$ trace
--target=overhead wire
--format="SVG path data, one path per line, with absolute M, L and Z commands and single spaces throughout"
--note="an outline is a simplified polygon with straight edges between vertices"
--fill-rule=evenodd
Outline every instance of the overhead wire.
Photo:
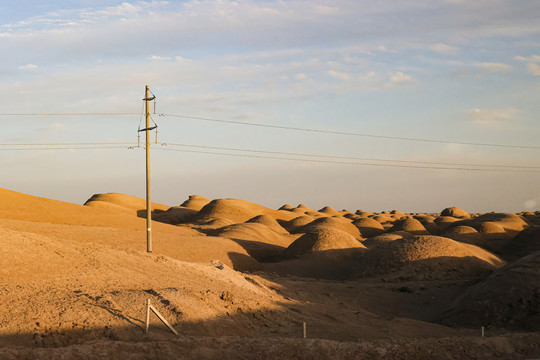
M 351 136 L 403 141 L 446 144 L 464 145 L 473 146 L 524 149 L 530 149 L 539 150 L 540 146 L 491 143 L 447 140 L 440 139 L 408 137 L 394 136 L 354 132 L 331 130 L 319 129 L 302 127 L 298 127 L 241 121 L 220 119 L 187 115 L 161 113 L 157 116 L 166 117 L 172 117 L 204 121 L 223 123 L 248 126 L 286 130 L 336 135 Z M 124 116 L 139 115 L 139 113 L 97 113 L 0 113 L 0 116 Z
M 286 130 L 317 133 L 339 135 L 374 138 L 417 142 L 434 143 L 451 144 L 490 147 L 515 148 L 524 149 L 540 149 L 540 146 L 516 145 L 508 144 L 486 143 L 459 141 L 455 141 L 423 138 L 405 137 L 391 136 L 372 134 L 352 132 L 329 130 L 288 126 L 240 121 L 219 119 L 175 114 L 159 114 L 159 116 L 168 117 L 166 116 L 173 117 L 213 122 L 232 124 L 248 126 Z
M 473 168 L 457 167 L 429 166 L 413 165 L 391 164 L 382 164 L 370 163 L 352 162 L 329 160 L 304 159 L 298 158 L 290 158 L 274 156 L 269 156 L 245 154 L 226 153 L 214 151 L 193 150 L 179 149 L 170 149 L 163 147 L 159 148 L 155 148 L 158 150 L 205 154 L 227 156 L 250 158 L 257 158 L 278 160 L 295 161 L 317 163 L 334 164 L 381 167 L 406 168 L 442 170 L 449 170 L 472 171 L 488 172 L 535 173 L 540 173 L 540 170 L 522 170 L 518 169 L 514 170 L 502 169 Z
M 343 156 L 306 153 L 298 153 L 275 151 L 248 149 L 225 147 L 173 143 L 163 143 L 164 146 L 175 146 L 193 148 L 197 148 L 232 151 L 281 155 L 320 158 L 350 160 L 373 161 L 399 163 L 411 163 L 431 165 L 469 166 L 476 167 L 484 167 L 491 168 L 495 167 L 506 168 L 540 169 L 540 166 L 514 165 L 485 164 L 463 163 L 439 162 L 414 160 L 394 159 L 368 158 Z
M 88 146 L 86 147 L 43 147 L 21 148 L 0 148 L 0 151 L 32 151 L 53 150 L 84 150 L 107 149 L 133 149 L 137 146 L 124 147 L 126 146 Z
M 127 116 L 138 115 L 138 113 L 0 113 L 0 116 L 56 116 Z
M 133 145 L 133 142 L 64 142 L 62 143 L 0 143 L 0 146 L 74 146 L 95 145 Z

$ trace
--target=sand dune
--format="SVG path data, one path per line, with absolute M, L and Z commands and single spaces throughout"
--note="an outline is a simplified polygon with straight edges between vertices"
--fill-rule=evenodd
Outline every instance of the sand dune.
M 350 221 L 342 218 L 326 217 L 315 219 L 315 220 L 299 228 L 298 228 L 293 232 L 298 233 L 306 233 L 321 229 L 327 229 L 329 228 L 338 229 L 347 233 L 351 235 L 356 238 L 360 238 L 360 232 L 357 227 L 353 225 Z
M 451 278 L 484 274 L 504 265 L 504 261 L 500 259 L 495 255 L 472 245 L 460 243 L 447 238 L 435 236 L 416 236 L 412 238 L 405 238 L 383 243 L 366 253 L 358 266 L 357 271 L 358 275 L 375 275 L 401 272 L 403 276 L 420 279 L 439 278 Z
M 361 218 L 359 219 L 353 220 L 353 224 L 359 229 L 361 237 L 366 238 L 381 234 L 385 231 L 383 225 L 371 218 Z
M 145 199 L 116 193 L 96 194 L 84 206 L 46 199 L 0 189 L 0 275 L 0 358 L 36 358 L 73 353 L 62 346 L 100 344 L 99 350 L 123 341 L 126 350 L 157 343 L 145 358 L 157 358 L 156 351 L 172 345 L 172 336 L 154 316 L 150 335 L 143 335 L 144 303 L 148 298 L 181 333 L 181 340 L 190 337 L 219 349 L 230 346 L 232 339 L 277 338 L 280 343 L 301 335 L 302 323 L 307 322 L 310 348 L 329 340 L 372 346 L 379 338 L 385 352 L 390 344 L 411 344 L 416 359 L 426 355 L 426 338 L 436 338 L 436 349 L 448 342 L 448 357 L 467 358 L 461 345 L 468 340 L 481 341 L 467 326 L 489 325 L 501 334 L 507 329 L 538 332 L 537 308 L 539 232 L 540 212 L 473 214 L 468 217 L 453 207 L 438 214 L 405 214 L 396 210 L 379 214 L 360 210 L 354 214 L 326 206 L 317 211 L 304 206 L 283 206 L 279 211 L 238 199 L 210 199 L 194 194 L 179 206 L 153 204 L 153 254 L 146 253 L 146 220 L 140 216 L 145 209 Z M 540 336 L 514 339 L 512 351 L 536 357 Z M 502 355 L 497 349 L 509 347 L 511 337 L 490 338 L 494 349 L 483 347 L 472 355 L 477 358 Z M 185 356 L 196 359 L 224 355 L 217 351 L 209 353 L 205 344 Z M 283 358 L 305 357 L 306 351 L 286 350 Z M 444 236 L 412 235 L 427 232 Z M 496 251 L 496 255 L 471 243 Z M 374 359 L 383 353 L 373 352 Z M 229 359 L 237 355 L 232 349 Z M 60 353 L 48 350 L 66 349 Z
M 477 327 L 483 326 L 488 327 L 493 326 L 532 331 L 540 331 L 540 303 L 539 299 L 540 279 L 540 250 L 526 256 L 515 262 L 506 266 L 495 272 L 480 283 L 470 288 L 443 317 L 444 323 L 455 325 Z
M 200 195 L 190 195 L 188 199 L 181 204 L 180 206 L 191 209 L 199 211 L 200 210 L 212 200 Z
M 365 249 L 365 247 L 352 235 L 344 231 L 334 228 L 315 228 L 300 237 L 284 250 L 284 256 L 291 257 L 302 255 L 307 253 L 332 254 L 336 254 L 336 252 L 332 253 L 331 250 L 342 250 L 356 253 L 356 249 Z
M 259 215 L 255 217 L 248 220 L 247 223 L 255 223 L 262 224 L 279 234 L 285 235 L 289 234 L 274 218 L 268 215 Z
M 108 207 L 112 204 L 118 206 L 128 209 L 138 211 L 146 209 L 146 200 L 135 196 L 116 193 L 107 193 L 103 194 L 94 194 L 91 198 L 86 201 L 84 205 L 97 207 L 102 206 Z M 164 211 L 170 208 L 169 206 L 156 203 L 152 203 L 152 210 L 160 210 Z
M 282 210 L 273 210 L 269 208 L 243 200 L 233 199 L 219 199 L 217 200 L 213 200 L 202 208 L 196 216 L 197 220 L 212 218 L 223 218 L 228 219 L 234 222 L 244 222 L 258 215 L 269 215 L 275 219 L 286 220 L 290 220 L 297 216 L 288 211 Z

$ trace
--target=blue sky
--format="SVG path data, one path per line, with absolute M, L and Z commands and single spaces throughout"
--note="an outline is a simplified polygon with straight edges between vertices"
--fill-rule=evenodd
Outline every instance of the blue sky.
M 491 0 L 391 1 L 216 1 L 39 1 L 0 2 L 0 84 L 2 113 L 140 112 L 146 83 L 158 97 L 158 112 L 279 125 L 440 140 L 537 146 L 540 127 L 538 116 L 540 108 L 540 2 Z M 152 151 L 153 199 L 174 206 L 194 192 L 211 198 L 238 197 L 276 208 L 285 203 L 367 210 L 438 211 L 447 206 L 458 206 L 469 211 L 520 211 L 540 208 L 540 173 L 496 172 L 395 168 L 301 162 L 166 151 Z M 267 129 L 157 116 L 160 142 L 369 158 L 459 163 L 540 166 L 538 150 L 438 144 Z M 144 197 L 144 153 L 140 148 L 60 151 L 0 151 L 1 187 L 80 204 L 97 192 L 122 192 Z M 105 142 L 135 142 L 140 115 L 118 117 L 0 117 L 4 125 L 0 143 Z

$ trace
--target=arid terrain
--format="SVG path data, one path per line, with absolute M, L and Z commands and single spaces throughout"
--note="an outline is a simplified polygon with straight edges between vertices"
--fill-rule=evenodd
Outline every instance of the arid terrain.
M 394 210 L 377 213 L 354 209 L 339 211 L 328 206 L 318 210 L 302 205 L 285 205 L 276 210 L 238 199 L 211 200 L 195 194 L 178 206 L 153 204 L 153 253 L 146 253 L 145 199 L 123 194 L 95 194 L 82 206 L 0 189 L 0 360 L 9 359 L 327 359 L 540 359 L 540 212 L 470 214 L 453 206 L 434 214 L 407 214 Z M 147 298 L 180 334 L 175 337 L 153 313 L 148 334 L 144 333 Z

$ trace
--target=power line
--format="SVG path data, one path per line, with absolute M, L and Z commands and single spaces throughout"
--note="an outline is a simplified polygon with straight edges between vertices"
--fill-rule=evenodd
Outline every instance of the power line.
M 352 162 L 325 160 L 306 159 L 294 158 L 289 158 L 273 156 L 252 155 L 244 154 L 237 154 L 229 153 L 194 150 L 174 149 L 160 148 L 156 148 L 157 150 L 170 151 L 216 155 L 225 156 L 229 156 L 251 158 L 257 158 L 279 160 L 294 161 L 318 163 L 334 164 L 381 167 L 404 168 L 429 169 L 436 170 L 450 170 L 471 171 L 490 172 L 533 173 L 540 173 L 540 170 L 517 170 L 495 169 L 487 169 L 456 167 L 430 166 L 405 165 L 393 164 L 384 164 L 368 163 Z
M 133 145 L 133 142 L 73 142 L 71 143 L 0 143 L 0 146 L 73 146 L 94 145 Z
M 0 116 L 56 116 L 123 116 L 140 115 L 137 113 L 2 113 Z
M 163 143 L 164 146 L 175 146 L 193 148 L 198 148 L 219 150 L 236 151 L 254 153 L 273 154 L 277 155 L 298 156 L 320 158 L 350 160 L 373 161 L 385 162 L 400 163 L 427 164 L 432 165 L 466 166 L 492 168 L 494 167 L 524 169 L 540 169 L 540 166 L 510 165 L 486 164 L 460 163 L 443 162 L 421 161 L 414 160 L 392 159 L 368 158 L 340 156 L 316 154 L 283 152 L 247 149 L 224 147 L 209 146 L 185 144 L 173 143 Z
M 338 135 L 362 137 L 417 142 L 431 143 L 450 144 L 489 147 L 511 148 L 520 149 L 530 149 L 539 150 L 540 146 L 519 145 L 492 143 L 485 143 L 462 141 L 443 140 L 439 139 L 421 138 L 392 136 L 352 132 L 296 127 L 258 123 L 202 117 L 177 114 L 166 114 L 162 113 L 158 116 L 167 117 L 173 117 L 196 120 L 231 124 L 276 129 L 317 133 Z M 124 116 L 141 115 L 138 113 L 2 113 L 0 116 L 91 116 Z
M 136 148 L 135 146 L 131 147 L 119 146 L 90 146 L 86 147 L 43 147 L 21 148 L 0 148 L 0 151 L 32 151 L 53 150 L 81 150 L 104 149 L 132 149 Z
M 490 171 L 501 171 L 493 168 L 518 169 L 531 170 L 540 169 L 539 166 L 489 164 L 459 163 L 426 161 L 395 159 L 367 158 L 306 153 L 299 153 L 225 147 L 175 143 L 162 143 L 161 146 L 173 146 L 204 149 L 266 154 L 316 158 L 321 159 L 350 160 L 395 163 L 434 165 L 438 166 L 400 166 L 396 165 L 396 167 L 409 167 L 422 168 L 445 169 L 476 170 L 483 170 L 475 168 L 485 168 Z M 0 150 L 9 151 L 56 150 L 73 150 L 96 149 L 131 149 L 137 147 L 131 142 L 67 142 L 63 143 L 0 143 Z M 242 157 L 256 157 L 280 160 L 288 160 L 345 164 L 350 164 L 384 166 L 381 164 L 320 160 L 313 160 L 297 158 L 288 158 L 268 156 L 251 156 L 245 155 Z M 192 151 L 185 150 L 185 152 L 190 152 L 212 154 L 238 156 L 243 156 L 238 154 Z M 449 166 L 453 167 L 442 167 L 438 165 Z M 31 148 L 21 148 L 21 146 L 29 147 Z M 473 167 L 471 168 L 459 168 L 461 167 Z M 12 147 L 7 149 L 5 146 Z M 394 166 L 390 164 L 386 166 Z
M 288 130 L 307 132 L 328 134 L 375 138 L 384 139 L 432 143 L 453 144 L 474 146 L 493 147 L 529 149 L 540 149 L 540 146 L 513 145 L 509 144 L 482 143 L 459 141 L 454 141 L 422 138 L 404 137 L 390 136 L 371 134 L 351 132 L 327 130 L 276 125 L 257 123 L 219 119 L 203 117 L 198 117 L 185 115 L 171 114 L 159 114 L 159 116 L 165 116 L 189 119 L 232 124 L 258 127 Z

